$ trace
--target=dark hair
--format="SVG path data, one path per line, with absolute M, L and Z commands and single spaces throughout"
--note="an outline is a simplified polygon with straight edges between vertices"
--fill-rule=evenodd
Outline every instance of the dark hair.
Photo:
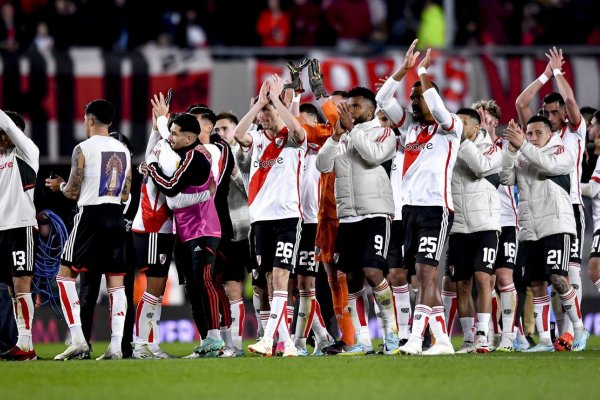
M 437 93 L 440 93 L 439 87 L 432 81 L 430 82 Z M 412 87 L 419 87 L 421 86 L 421 82 L 422 81 L 418 80 L 414 82 Z
M 533 123 L 541 122 L 545 124 L 550 131 L 552 131 L 551 124 L 549 120 L 545 117 L 540 115 L 534 115 L 528 120 L 526 125 Z
M 170 131 L 172 124 L 176 124 L 181 127 L 181 131 L 188 132 L 199 136 L 201 130 L 200 125 L 198 121 L 194 115 L 189 113 L 180 113 L 175 115 L 169 120 L 168 127 Z
M 594 113 L 592 117 L 593 118 L 591 119 L 596 118 L 596 121 L 599 125 L 600 123 L 600 110 L 599 110 L 595 112 Z
M 310 103 L 304 103 L 300 105 L 299 110 L 301 114 L 303 112 L 315 117 L 318 121 L 319 122 L 321 122 L 321 119 L 320 114 L 316 106 Z
M 598 110 L 592 107 L 586 106 L 585 106 L 581 108 L 580 111 L 581 114 L 595 114 Z
M 6 115 L 10 118 L 21 131 L 24 132 L 25 128 L 25 123 L 23 118 L 19 113 L 12 111 L 4 111 Z
M 195 103 L 188 106 L 188 107 L 185 112 L 193 114 L 198 114 L 202 113 L 200 109 L 205 109 L 209 111 L 213 111 L 208 107 L 208 105 L 201 103 Z M 200 110 L 194 110 L 199 112 L 192 112 L 192 110 L 196 109 L 196 108 Z
M 336 96 L 334 95 L 340 96 L 346 99 L 348 98 L 348 92 L 346 91 L 341 90 L 337 90 L 333 92 L 332 91 L 331 96 Z
M 543 98 L 543 104 L 550 104 L 556 102 L 558 102 L 560 106 L 564 106 L 565 102 L 563 98 L 559 93 L 555 92 L 554 92 L 547 95 Z
M 233 123 L 237 125 L 239 122 L 239 121 L 236 115 L 230 112 L 221 112 L 216 116 L 216 120 L 215 123 L 216 125 L 216 121 L 223 119 L 227 119 Z
M 376 103 L 375 94 L 370 90 L 364 87 L 358 87 L 352 88 L 348 93 L 348 98 L 358 97 L 362 97 L 368 100 L 372 103 L 373 107 L 376 108 Z
M 113 106 L 109 101 L 102 99 L 96 99 L 86 105 L 85 110 L 85 115 L 93 115 L 95 119 L 102 123 L 102 124 L 109 125 L 111 124 L 115 115 L 115 111 Z
M 133 153 L 133 148 L 130 141 L 129 140 L 125 135 L 119 132 L 115 131 L 109 133 L 109 136 L 117 140 L 125 145 L 129 151 L 132 156 Z
M 195 104 L 188 107 L 186 112 L 195 115 L 195 116 L 200 115 L 202 119 L 207 119 L 214 125 L 216 124 L 217 118 L 215 114 L 212 109 L 203 104 Z
M 481 124 L 481 120 L 478 112 L 475 110 L 471 108 L 461 108 L 455 113 L 458 115 L 465 115 L 477 121 L 478 124 Z

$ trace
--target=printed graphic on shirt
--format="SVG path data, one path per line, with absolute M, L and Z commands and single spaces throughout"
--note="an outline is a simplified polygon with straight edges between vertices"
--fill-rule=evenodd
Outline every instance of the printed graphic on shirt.
M 121 193 L 126 174 L 127 161 L 125 153 L 119 152 L 102 152 L 102 158 L 100 175 L 99 196 L 119 197 Z

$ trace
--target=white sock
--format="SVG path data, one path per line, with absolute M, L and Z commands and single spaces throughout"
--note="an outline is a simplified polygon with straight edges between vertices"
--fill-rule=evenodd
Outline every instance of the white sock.
M 534 307 L 534 316 L 535 320 L 536 328 L 539 334 L 540 344 L 547 345 L 552 344 L 549 330 L 550 308 L 550 296 L 546 295 L 541 297 L 533 297 Z
M 527 339 L 524 334 L 522 323 L 519 321 L 518 325 L 517 334 L 517 340 L 519 344 L 526 344 L 528 345 L 529 343 Z
M 295 339 L 294 339 L 296 346 L 302 349 L 306 349 L 306 340 L 311 330 L 314 318 L 314 314 L 316 310 L 316 304 L 315 289 L 309 290 L 299 290 L 300 299 L 299 302 L 299 308 L 296 322 L 295 333 Z
M 459 318 L 460 323 L 463 333 L 463 338 L 464 342 L 469 342 L 473 343 L 474 341 L 474 332 L 475 318 L 471 317 L 463 317 Z
M 80 311 L 80 306 L 79 299 L 76 288 L 76 279 L 67 277 L 57 276 L 56 279 L 58 284 L 62 309 L 64 317 L 70 329 L 71 341 L 73 345 L 80 345 L 86 342 L 81 326 Z
M 245 315 L 245 311 L 243 299 L 239 298 L 241 299 L 230 301 L 230 306 L 232 318 L 231 332 L 233 344 L 233 348 L 237 351 L 242 351 L 243 330 L 244 324 Z M 260 316 L 260 310 L 259 312 L 259 318 Z
M 409 326 L 411 315 L 411 308 L 409 291 L 408 284 L 397 287 L 392 287 L 392 291 L 394 299 L 394 304 L 397 322 L 398 334 L 400 339 L 407 339 L 409 335 Z
M 584 327 L 582 322 L 580 308 L 578 299 L 575 291 L 572 287 L 568 292 L 563 295 L 560 295 L 565 311 L 573 325 L 574 330 L 582 330 Z
M 162 308 L 162 301 L 163 297 L 159 296 L 154 314 L 151 320 L 152 328 L 149 335 L 148 342 L 148 348 L 152 351 L 159 350 L 160 339 L 160 324 Z
M 215 339 L 216 340 L 221 339 L 220 330 L 221 329 L 209 329 L 207 333 L 207 338 Z
M 413 316 L 413 323 L 412 332 L 409 340 L 418 340 L 422 342 L 425 332 L 429 324 L 430 317 L 432 310 L 429 306 L 418 304 L 415 308 Z
M 134 341 L 136 347 L 144 345 L 148 343 L 150 334 L 153 330 L 152 321 L 156 312 L 158 302 L 158 298 L 147 292 L 144 292 L 137 306 L 136 312 L 135 333 Z
M 230 349 L 233 349 L 233 347 L 232 332 L 231 327 L 220 326 L 220 335 L 224 342 L 225 346 L 226 347 Z
M 517 299 L 517 295 L 516 290 L 514 284 L 504 287 L 499 287 L 500 293 L 500 302 L 502 318 L 502 333 L 505 334 L 514 335 L 515 321 L 515 312 Z
M 253 292 L 253 305 L 256 318 L 257 322 L 257 337 L 262 337 L 264 334 L 264 327 L 262 323 L 260 323 L 261 319 L 260 298 L 259 294 L 255 292 Z
M 447 326 L 448 334 L 451 335 L 457 311 L 457 296 L 456 292 L 446 291 L 442 290 L 441 294 L 442 302 L 444 309 L 444 315 Z
M 476 331 L 479 332 L 483 332 L 487 337 L 487 335 L 489 331 L 489 325 L 491 314 L 489 313 L 477 313 L 477 322 Z
M 561 336 L 565 333 L 569 332 L 570 321 L 565 314 L 562 301 L 558 293 L 557 293 L 552 286 L 551 295 L 551 303 L 554 314 L 556 325 L 558 332 L 558 336 Z
M 279 329 L 279 340 L 285 342 L 289 337 L 289 332 L 287 328 L 286 313 L 286 307 L 288 292 L 286 291 L 274 291 L 270 314 L 265 329 L 265 337 L 273 339 L 276 331 L 277 331 L 279 326 L 282 326 L 286 329 Z
M 360 290 L 359 292 L 349 294 L 348 297 L 349 310 L 357 338 L 357 343 L 367 347 L 373 346 L 372 345 L 370 333 L 368 326 L 368 319 L 366 307 L 363 294 L 364 294 L 364 290 Z
M 16 345 L 23 351 L 29 351 L 33 348 L 32 343 L 32 335 L 31 330 L 34 312 L 34 307 L 31 293 L 17 293 L 16 298 L 13 300 L 14 304 L 14 311 L 18 333 L 18 340 Z
M 429 324 L 431 328 L 433 334 L 436 340 L 436 343 L 442 343 L 449 344 L 450 342 L 444 316 L 444 306 L 436 306 L 431 309 Z
M 331 337 L 328 332 L 324 321 L 322 317 L 321 310 L 319 302 L 315 298 L 315 311 L 311 327 L 316 337 L 316 342 L 327 342 L 331 340 Z
M 262 310 L 259 312 L 260 316 L 260 325 L 264 334 L 267 324 L 269 320 L 270 315 L 270 311 L 262 311 Z
M 498 298 L 497 293 L 494 288 L 491 292 L 491 300 L 492 308 L 488 326 L 488 333 L 495 334 L 499 334 L 500 332 L 499 328 L 497 310 L 498 312 Z
M 379 306 L 376 301 L 374 301 L 373 306 L 374 307 L 374 311 L 377 321 L 378 326 L 381 327 L 381 328 L 384 333 L 384 337 L 385 335 L 385 321 L 382 313 Z
M 377 287 L 373 287 L 372 290 L 375 302 L 377 305 L 381 314 L 383 323 L 382 327 L 385 335 L 393 333 L 397 335 L 397 326 L 396 315 L 394 309 L 394 301 L 393 296 L 387 281 L 384 279 Z
M 109 351 L 113 353 L 121 352 L 122 346 L 121 348 L 127 305 L 127 301 L 124 286 L 118 286 L 116 287 L 108 288 L 109 300 L 109 314 L 111 330 L 111 339 L 109 347 Z

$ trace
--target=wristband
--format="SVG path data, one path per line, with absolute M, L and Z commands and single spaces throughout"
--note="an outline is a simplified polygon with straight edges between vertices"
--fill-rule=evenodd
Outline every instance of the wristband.
M 424 74 L 427 75 L 428 73 L 426 68 L 424 67 L 419 67 L 417 71 L 418 75 L 420 76 Z
M 299 94 L 295 93 L 292 100 L 293 103 L 298 103 L 300 102 L 301 94 Z
M 545 74 L 541 74 L 538 78 L 538 79 L 542 85 L 546 84 L 547 83 L 549 79 Z
M 61 192 L 63 192 L 65 187 L 66 187 L 67 183 L 65 182 L 61 182 L 59 186 Z
M 553 74 L 555 77 L 559 75 L 563 75 L 561 69 L 559 68 L 557 68 L 553 70 Z

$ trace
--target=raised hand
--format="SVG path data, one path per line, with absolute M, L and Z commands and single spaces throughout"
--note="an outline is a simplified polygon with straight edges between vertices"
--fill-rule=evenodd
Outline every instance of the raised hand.
M 283 90 L 283 82 L 281 78 L 276 74 L 274 74 L 271 78 L 271 82 L 269 92 L 269 96 L 271 99 L 278 98 L 281 94 Z
M 261 86 L 259 93 L 258 98 L 255 102 L 259 104 L 262 106 L 267 105 L 269 101 L 267 95 L 269 91 L 270 81 L 266 79 Z
M 349 105 L 346 103 L 341 103 L 337 106 L 338 108 L 338 114 L 340 118 L 339 120 L 341 128 L 347 131 L 351 131 L 354 126 L 353 119 Z
M 378 82 L 375 83 L 375 86 L 377 90 L 381 89 L 381 88 L 386 81 L 386 80 L 390 77 L 386 76 L 382 78 L 380 78 L 379 77 Z
M 404 70 L 405 71 L 407 71 L 414 67 L 415 63 L 421 53 L 418 51 L 414 51 L 416 46 L 418 42 L 418 39 L 415 39 L 410 46 L 405 55 L 405 57 L 402 64 L 400 68 Z
M 556 69 L 562 70 L 562 67 L 565 62 L 563 58 L 563 56 L 562 49 L 557 49 L 556 47 L 552 47 L 554 48 L 549 49 L 549 53 L 550 54 L 546 53 L 545 54 L 549 61 L 548 66 L 549 67 L 552 72 Z
M 505 130 L 505 138 L 510 142 L 509 149 L 510 151 L 515 152 L 522 146 L 525 141 L 525 134 L 515 121 L 511 119 L 508 124 Z
M 426 53 L 425 55 L 417 67 L 417 70 L 422 67 L 427 69 L 430 66 L 431 62 L 431 49 L 429 48 Z

